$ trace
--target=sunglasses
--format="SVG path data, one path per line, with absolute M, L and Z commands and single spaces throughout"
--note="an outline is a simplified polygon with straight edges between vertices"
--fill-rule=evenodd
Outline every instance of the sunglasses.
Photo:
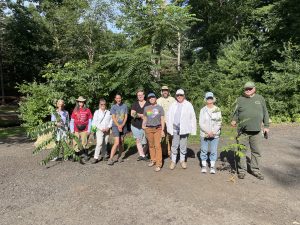
M 179 94 L 177 94 L 176 97 L 183 96 L 185 95 Z
M 246 88 L 243 90 L 248 91 L 250 91 L 254 89 L 252 88 Z
M 213 97 L 207 97 L 206 100 L 213 100 Z

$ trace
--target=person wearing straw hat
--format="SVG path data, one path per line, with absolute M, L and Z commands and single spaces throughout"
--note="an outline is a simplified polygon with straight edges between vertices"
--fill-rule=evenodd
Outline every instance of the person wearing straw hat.
M 176 102 L 172 103 L 170 107 L 166 117 L 167 130 L 169 134 L 173 136 L 171 150 L 171 160 L 170 169 L 172 170 L 175 168 L 177 159 L 178 147 L 180 151 L 180 163 L 182 168 L 185 169 L 187 168 L 186 158 L 187 148 L 187 142 L 189 134 L 196 135 L 197 126 L 196 123 L 196 117 L 194 109 L 191 103 L 185 99 L 185 95 L 184 90 L 178 89 L 176 92 Z
M 243 95 L 238 98 L 236 102 L 236 106 L 234 111 L 232 120 L 231 125 L 237 128 L 238 134 L 237 138 L 238 144 L 244 145 L 246 147 L 240 150 L 244 153 L 238 160 L 238 178 L 244 179 L 247 171 L 246 154 L 247 150 L 246 146 L 250 146 L 251 155 L 250 164 L 250 170 L 253 175 L 259 179 L 263 181 L 264 177 L 260 169 L 261 149 L 259 145 L 262 137 L 260 136 L 263 124 L 263 132 L 265 137 L 268 138 L 269 128 L 269 116 L 265 100 L 262 95 L 256 94 L 256 87 L 253 81 L 248 81 L 244 86 L 244 91 Z
M 88 137 L 91 131 L 92 118 L 93 116 L 90 110 L 86 107 L 85 102 L 86 104 L 86 99 L 81 96 L 79 96 L 76 100 L 76 105 L 73 111 L 71 116 L 70 129 L 72 133 L 73 133 L 79 138 L 81 145 L 77 146 L 79 145 L 74 141 L 74 148 L 78 157 L 82 152 L 82 155 L 85 161 L 89 161 L 87 145 L 88 143 Z
M 200 155 L 202 167 L 201 172 L 206 174 L 207 170 L 208 147 L 210 146 L 210 153 L 209 157 L 210 161 L 210 173 L 215 174 L 216 172 L 215 167 L 215 163 L 217 159 L 217 150 L 218 146 L 221 127 L 222 119 L 221 113 L 220 109 L 213 104 L 217 101 L 212 92 L 206 92 L 204 100 L 206 104 L 200 111 L 199 120 L 200 129 L 201 151 Z
M 157 99 L 157 104 L 163 107 L 165 114 L 165 116 L 168 112 L 169 108 L 172 103 L 176 101 L 175 98 L 170 95 L 170 91 L 168 87 L 169 86 L 162 86 L 161 89 L 161 97 Z M 167 127 L 165 123 L 165 130 L 164 128 L 165 136 L 166 137 L 162 138 L 162 143 L 161 141 L 163 155 L 166 156 L 170 157 L 171 151 L 172 140 L 172 136 L 167 132 Z

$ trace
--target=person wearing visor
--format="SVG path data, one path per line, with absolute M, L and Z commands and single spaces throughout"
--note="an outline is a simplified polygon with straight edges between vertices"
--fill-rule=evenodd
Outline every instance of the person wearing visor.
M 191 103 L 185 99 L 185 92 L 181 89 L 176 90 L 176 102 L 172 103 L 167 114 L 166 118 L 167 130 L 169 134 L 173 137 L 171 149 L 171 160 L 170 169 L 172 170 L 175 168 L 177 159 L 178 149 L 179 147 L 180 151 L 180 163 L 182 168 L 185 169 L 187 168 L 186 158 L 187 148 L 187 141 L 189 134 L 196 135 L 196 131 L 197 127 L 196 122 L 196 117 L 194 109 Z
M 254 176 L 263 181 L 264 177 L 260 170 L 261 150 L 259 145 L 262 137 L 261 134 L 262 126 L 263 124 L 263 132 L 266 138 L 269 132 L 269 116 L 265 100 L 262 96 L 256 93 L 256 88 L 254 83 L 250 81 L 244 85 L 244 94 L 236 100 L 236 106 L 234 111 L 232 120 L 231 124 L 233 127 L 237 127 L 238 136 L 237 137 L 238 144 L 244 145 L 245 147 L 249 145 L 251 153 L 250 166 L 250 170 Z M 240 149 L 244 152 L 244 155 L 238 159 L 238 178 L 243 179 L 245 177 L 247 170 L 246 156 L 247 148 Z
M 167 115 L 169 108 L 172 103 L 176 101 L 174 97 L 170 96 L 170 92 L 168 86 L 162 86 L 161 91 L 161 97 L 157 100 L 157 104 L 163 107 L 165 114 L 166 115 Z M 164 129 L 165 135 L 164 139 L 163 137 L 161 143 L 162 147 L 163 155 L 169 157 L 171 153 L 172 137 L 172 136 L 167 133 L 167 127 L 165 124 L 165 131 Z
M 206 92 L 204 100 L 206 104 L 200 111 L 199 120 L 200 129 L 201 151 L 200 155 L 202 167 L 201 172 L 206 174 L 207 170 L 208 149 L 210 145 L 210 153 L 209 157 L 210 163 L 210 174 L 216 174 L 215 165 L 217 158 L 217 151 L 219 140 L 221 128 L 222 118 L 220 109 L 216 106 L 214 104 L 216 100 L 212 92 Z
M 77 102 L 71 116 L 70 127 L 71 133 L 74 133 L 76 137 L 77 136 L 81 143 L 79 147 L 75 141 L 74 142 L 74 148 L 77 155 L 79 155 L 82 151 L 82 155 L 85 161 L 88 161 L 89 159 L 87 146 L 88 142 L 88 137 L 91 131 L 92 118 L 93 116 L 90 110 L 90 109 L 87 108 L 85 104 L 86 100 L 81 96 L 75 101 Z
M 148 166 L 151 167 L 155 165 L 155 171 L 158 172 L 161 170 L 162 164 L 162 155 L 161 142 L 161 138 L 165 136 L 164 129 L 165 124 L 164 119 L 164 111 L 162 107 L 163 106 L 158 105 L 156 95 L 153 93 L 149 93 L 147 97 L 150 104 L 144 108 L 143 119 L 143 121 L 142 126 L 145 131 L 148 142 L 151 160 Z

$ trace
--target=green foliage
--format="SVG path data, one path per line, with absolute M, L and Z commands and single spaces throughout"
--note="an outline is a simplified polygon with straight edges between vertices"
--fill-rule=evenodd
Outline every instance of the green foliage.
M 28 133 L 29 137 L 36 139 L 41 136 L 45 136 L 49 138 L 47 138 L 38 143 L 33 152 L 33 154 L 37 154 L 46 149 L 47 146 L 51 143 L 55 143 L 54 149 L 51 149 L 47 156 L 42 160 L 41 164 L 46 165 L 49 161 L 55 157 L 62 156 L 63 160 L 66 160 L 72 157 L 74 159 L 78 161 L 79 157 L 75 154 L 75 150 L 72 147 L 73 142 L 76 142 L 80 146 L 80 142 L 78 138 L 68 130 L 65 130 L 65 134 L 66 136 L 57 140 L 57 134 L 59 131 L 60 127 L 55 124 L 61 121 L 60 116 L 56 111 L 52 111 L 56 118 L 57 118 L 57 122 L 46 122 L 39 125 L 31 129 Z M 50 134 L 50 136 L 46 135 Z

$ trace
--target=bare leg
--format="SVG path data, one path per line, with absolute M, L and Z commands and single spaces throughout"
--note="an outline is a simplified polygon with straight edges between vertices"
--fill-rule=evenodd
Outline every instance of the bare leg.
M 119 137 L 114 137 L 114 143 L 111 149 L 110 158 L 112 160 L 116 152 L 116 150 L 119 145 Z

